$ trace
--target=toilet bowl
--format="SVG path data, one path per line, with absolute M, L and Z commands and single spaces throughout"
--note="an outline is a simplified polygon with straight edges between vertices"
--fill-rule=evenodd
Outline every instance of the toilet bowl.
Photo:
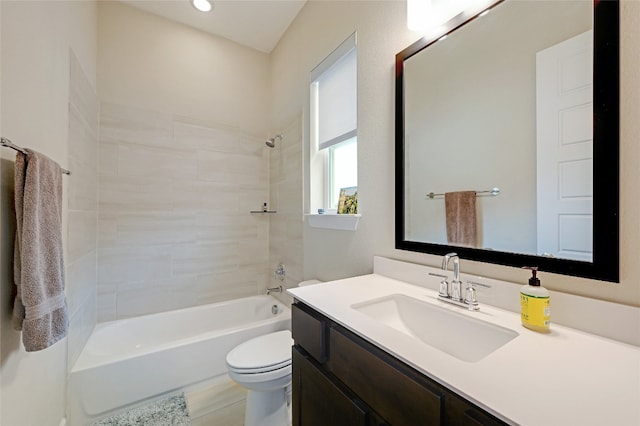
M 249 340 L 237 346 L 227 354 L 226 361 L 229 375 L 234 381 L 248 390 L 244 426 L 286 426 L 291 424 L 290 404 L 291 400 L 291 349 L 293 342 L 289 329 L 260 336 Z
M 248 390 L 247 395 L 244 426 L 291 426 L 291 382 L 292 378 L 291 351 L 294 342 L 289 329 L 253 338 L 237 346 L 228 353 L 226 359 L 228 373 L 231 379 Z M 297 286 L 304 286 L 317 284 L 322 282 L 313 279 L 301 282 Z

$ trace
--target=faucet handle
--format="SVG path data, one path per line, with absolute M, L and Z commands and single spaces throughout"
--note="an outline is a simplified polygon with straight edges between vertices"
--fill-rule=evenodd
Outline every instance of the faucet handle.
M 466 291 L 464 302 L 467 306 L 469 310 L 479 310 L 479 303 L 477 297 L 476 290 L 474 286 L 475 282 L 471 281 L 468 281 Z
M 486 288 L 492 288 L 492 286 L 487 284 L 475 281 L 469 280 L 468 279 L 467 283 L 472 286 L 475 285 L 480 286 Z
M 437 277 L 442 278 L 439 288 L 439 296 L 447 298 L 448 296 L 449 298 L 449 284 L 447 280 L 448 277 L 445 275 L 434 273 L 429 272 L 429 275 Z
M 433 273 L 431 272 L 427 273 L 431 276 L 433 276 L 445 279 L 449 278 L 446 276 L 448 275 Z

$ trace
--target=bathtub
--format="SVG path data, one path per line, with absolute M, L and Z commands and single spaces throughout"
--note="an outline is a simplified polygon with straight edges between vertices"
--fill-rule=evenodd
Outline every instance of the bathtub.
M 97 325 L 72 369 L 69 378 L 69 407 L 68 418 L 70 426 L 82 426 L 120 411 L 137 406 L 167 394 L 222 376 L 227 374 L 225 360 L 226 354 L 238 344 L 253 337 L 276 331 L 290 329 L 290 309 L 271 296 L 254 296 L 224 302 L 103 323 Z

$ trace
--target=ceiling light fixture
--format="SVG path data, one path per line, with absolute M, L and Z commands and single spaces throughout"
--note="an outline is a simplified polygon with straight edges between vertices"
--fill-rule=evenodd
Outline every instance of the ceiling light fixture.
M 207 0 L 191 0 L 192 3 L 194 7 L 198 10 L 202 12 L 208 12 L 212 10 L 212 4 Z
M 475 7 L 477 3 L 482 3 L 486 0 L 407 0 L 407 25 L 410 30 L 423 32 L 430 31 L 432 32 L 445 23 L 464 12 L 466 8 Z
M 410 30 L 415 31 L 423 31 L 429 29 L 432 11 L 432 4 L 431 0 L 407 0 L 407 25 Z

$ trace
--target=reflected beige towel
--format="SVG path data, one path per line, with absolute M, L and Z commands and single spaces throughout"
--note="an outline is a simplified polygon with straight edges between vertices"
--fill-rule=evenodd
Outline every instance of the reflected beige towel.
M 14 256 L 14 281 L 17 288 L 13 311 L 14 327 L 18 330 L 22 330 L 22 338 L 26 351 L 37 351 L 47 348 L 66 336 L 68 329 L 68 317 L 66 301 L 64 295 L 64 274 L 61 217 L 62 207 L 62 178 L 60 166 L 56 162 L 37 152 L 29 151 L 28 157 L 19 151 L 16 156 L 15 200 L 17 227 Z
M 450 192 L 445 194 L 446 226 L 448 243 L 452 245 L 475 247 L 477 246 L 476 204 L 476 191 L 461 191 L 459 192 Z

